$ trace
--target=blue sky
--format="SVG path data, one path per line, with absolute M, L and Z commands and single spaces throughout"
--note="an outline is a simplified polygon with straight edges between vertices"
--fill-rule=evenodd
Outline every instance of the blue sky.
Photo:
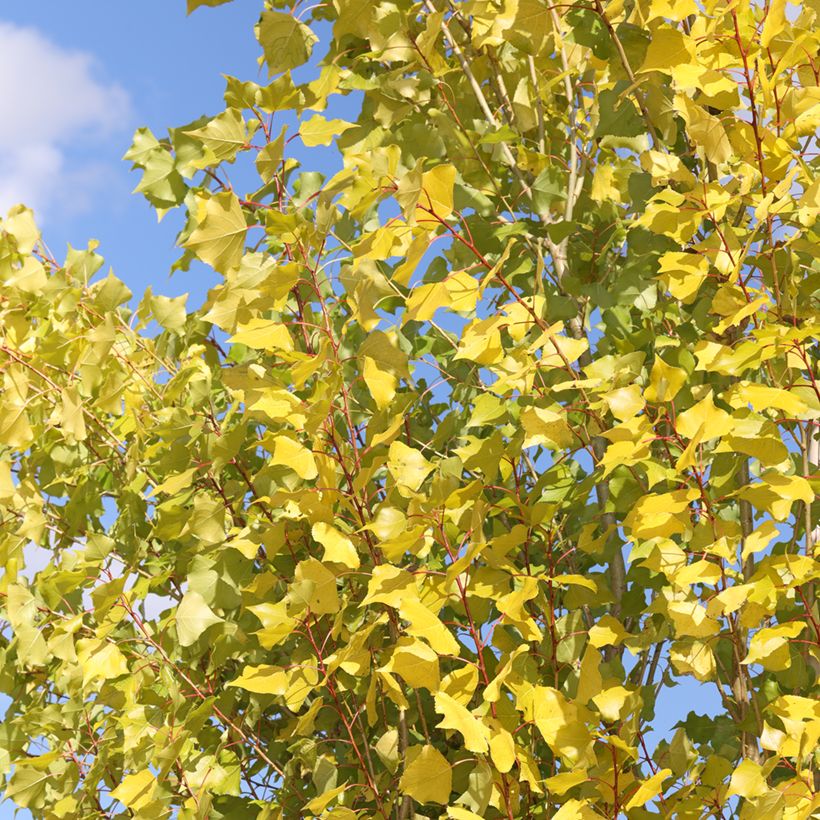
M 217 9 L 204 8 L 186 18 L 184 0 L 142 0 L 137 4 L 80 0 L 71 3 L 43 0 L 33 3 L 6 0 L 0 15 L 0 211 L 20 199 L 35 208 L 47 242 L 58 259 L 63 256 L 67 243 L 81 247 L 89 238 L 99 239 L 106 261 L 137 295 L 149 285 L 169 296 L 188 291 L 198 298 L 215 279 L 202 269 L 168 279 L 169 264 L 176 258 L 172 243 L 180 223 L 173 213 L 158 225 L 155 213 L 141 197 L 130 195 L 139 178 L 122 159 L 135 129 L 145 124 L 157 132 L 221 110 L 224 72 L 250 80 L 259 77 L 252 27 L 261 8 L 258 0 L 240 0 Z
M 145 124 L 157 132 L 221 110 L 224 72 L 247 80 L 260 78 L 252 29 L 260 8 L 259 0 L 242 0 L 186 17 L 184 0 L 141 0 L 136 4 L 90 0 L 39 0 L 35 3 L 7 0 L 0 11 L 0 212 L 20 199 L 35 208 L 48 245 L 58 258 L 63 256 L 67 242 L 80 247 L 93 237 L 101 242 L 100 253 L 138 297 L 147 286 L 167 295 L 191 292 L 190 304 L 197 305 L 217 277 L 202 266 L 168 277 L 169 266 L 177 256 L 173 239 L 181 222 L 173 213 L 158 225 L 155 213 L 141 197 L 130 195 L 139 178 L 121 158 L 136 128 Z M 658 740 L 690 709 L 713 712 L 718 704 L 715 691 L 688 682 L 668 693 L 656 724 Z M 0 820 L 14 816 L 12 806 L 0 804 Z M 346 111 L 334 109 L 331 116 L 344 116 Z

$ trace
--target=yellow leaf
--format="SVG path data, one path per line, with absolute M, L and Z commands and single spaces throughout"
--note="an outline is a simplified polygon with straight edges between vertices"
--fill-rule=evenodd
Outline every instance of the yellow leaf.
M 586 724 L 593 718 L 588 709 L 571 702 L 557 690 L 551 687 L 532 686 L 519 697 L 518 709 L 522 709 L 526 719 L 533 721 L 546 742 L 556 755 L 576 764 L 586 757 L 592 744 L 592 738 Z
M 285 466 L 297 473 L 300 477 L 306 480 L 311 480 L 317 477 L 318 471 L 313 453 L 296 440 L 282 434 L 274 439 L 274 449 L 270 463 Z
M 462 332 L 455 359 L 467 359 L 483 365 L 492 365 L 502 360 L 503 354 L 499 324 L 500 317 L 490 317 L 486 319 L 474 319 Z
M 405 596 L 418 597 L 418 592 L 413 575 L 406 570 L 387 564 L 381 564 L 374 567 L 368 585 L 368 591 L 360 606 L 365 606 L 372 603 L 384 603 L 397 609 Z
M 72 443 L 85 440 L 87 436 L 83 410 L 82 401 L 77 392 L 76 388 L 72 387 L 62 390 L 61 427 L 68 441 Z
M 410 624 L 407 629 L 408 633 L 417 637 L 424 638 L 437 653 L 451 655 L 459 655 L 459 645 L 448 629 L 435 614 L 416 598 L 404 597 L 399 604 L 399 615 Z
M 511 770 L 516 760 L 514 738 L 509 732 L 499 726 L 492 733 L 489 744 L 491 757 L 497 770 L 502 773 L 506 773 Z
M 95 639 L 79 639 L 77 643 L 77 657 L 83 672 L 83 687 L 97 680 L 108 680 L 128 674 L 129 670 L 125 656 L 115 644 Z
M 701 426 L 681 454 L 675 464 L 675 468 L 677 472 L 681 473 L 694 465 L 698 462 L 698 448 L 701 444 L 705 429 L 705 424 Z
M 766 520 L 755 530 L 746 537 L 743 545 L 742 556 L 743 562 L 751 555 L 753 555 L 765 549 L 772 540 L 778 535 L 779 530 L 772 520 Z
M 444 692 L 463 705 L 469 703 L 476 689 L 478 682 L 478 670 L 475 665 L 468 664 L 459 669 L 455 670 L 446 675 L 442 680 L 440 686 L 440 691 Z
M 659 17 L 667 18 L 678 22 L 693 14 L 697 14 L 700 10 L 695 1 L 696 0 L 653 0 L 649 3 L 646 20 L 648 22 Z
M 723 125 L 719 118 L 711 114 L 684 94 L 677 94 L 675 98 L 675 105 L 687 125 L 687 131 L 694 145 L 705 154 L 707 160 L 716 164 L 720 164 L 729 160 L 734 152 Z
M 684 589 L 694 584 L 699 584 L 716 585 L 722 577 L 722 573 L 719 565 L 713 562 L 704 559 L 685 566 L 673 574 L 675 585 Z
M 610 722 L 614 722 L 625 718 L 631 711 L 632 692 L 620 685 L 606 687 L 591 699 L 605 720 Z
M 793 393 L 787 390 L 753 383 L 744 382 L 737 388 L 737 397 L 744 404 L 750 404 L 755 411 L 760 412 L 771 409 L 780 410 L 791 416 L 799 416 L 807 412 L 809 407 L 803 400 Z M 733 399 L 732 405 L 737 406 Z
M 144 771 L 126 776 L 118 786 L 112 790 L 110 797 L 118 801 L 132 811 L 139 812 L 152 802 L 157 783 L 153 774 L 148 769 Z
M 763 49 L 767 49 L 773 38 L 785 30 L 787 25 L 786 10 L 786 0 L 772 0 L 769 4 L 760 38 L 760 44 Z
M 641 807 L 651 800 L 658 796 L 663 790 L 662 784 L 673 772 L 669 769 L 664 768 L 660 770 L 643 782 L 635 793 L 629 800 L 624 807 L 627 811 L 633 808 Z
M 339 611 L 339 600 L 335 575 L 318 560 L 311 558 L 298 563 L 295 570 L 295 577 L 302 587 L 302 591 L 305 601 L 314 614 L 331 614 Z
M 445 717 L 436 727 L 457 730 L 464 738 L 464 746 L 467 750 L 482 754 L 486 753 L 489 747 L 490 733 L 489 727 L 476 717 L 464 706 L 444 692 L 438 692 L 435 696 L 435 711 Z
M 676 419 L 676 428 L 679 433 L 690 440 L 695 438 L 699 430 L 703 429 L 702 440 L 706 441 L 723 436 L 732 431 L 734 424 L 731 414 L 715 406 L 711 390 L 703 399 L 678 415 Z
M 453 820 L 482 820 L 481 816 L 467 809 L 456 806 L 452 806 L 447 808 L 447 816 Z
M 451 300 L 445 282 L 436 282 L 419 285 L 413 288 L 406 301 L 406 310 L 402 321 L 416 321 L 423 322 L 432 319 L 437 309 L 449 306 Z
M 256 317 L 252 319 L 247 323 L 239 326 L 236 333 L 228 340 L 232 344 L 243 344 L 250 348 L 271 351 L 281 350 L 288 351 L 294 351 L 293 341 L 286 326 L 280 322 Z
M 789 642 L 799 636 L 808 624 L 797 622 L 789 623 L 761 629 L 752 636 L 748 652 L 742 663 L 747 665 L 754 664 L 759 664 L 769 671 L 781 671 L 791 667 L 791 656 L 789 650 Z
M 666 252 L 659 258 L 659 277 L 664 283 L 673 297 L 687 303 L 693 300 L 708 274 L 709 266 L 709 260 L 705 255 L 680 252 Z
M 713 651 L 707 642 L 689 639 L 675 641 L 670 648 L 670 659 L 673 667 L 678 674 L 691 674 L 698 680 L 704 682 L 714 680 L 716 672 L 716 663 Z
M 395 396 L 398 381 L 396 376 L 388 370 L 380 368 L 378 363 L 372 357 L 367 356 L 363 358 L 363 366 L 362 375 L 366 385 L 379 410 L 383 409 L 388 406 Z
M 342 785 L 321 793 L 308 802 L 304 807 L 303 811 L 309 814 L 320 815 L 329 804 L 340 794 L 345 791 L 347 785 L 343 783 Z M 326 817 L 332 817 L 336 813 L 332 813 Z M 353 816 L 356 817 L 355 813 Z
M 618 646 L 628 634 L 619 620 L 612 616 L 607 614 L 602 616 L 594 626 L 589 631 L 589 642 L 593 647 L 598 648 L 609 645 Z
M 408 488 L 416 492 L 434 467 L 419 451 L 395 440 L 389 447 L 387 466 L 396 483 Z
M 406 517 L 402 511 L 393 507 L 385 506 L 380 506 L 374 518 L 368 527 L 376 536 L 380 541 L 384 541 L 396 538 L 407 529 L 407 521 Z
M 324 522 L 318 522 L 312 526 L 312 537 L 324 547 L 324 553 L 323 560 L 338 563 L 342 563 L 352 569 L 357 569 L 360 565 L 360 560 L 353 542 L 343 533 L 333 526 Z
M 580 784 L 589 780 L 589 776 L 586 768 L 580 768 L 572 771 L 562 772 L 547 778 L 543 781 L 550 793 L 561 796 L 571 789 Z
M 437 653 L 424 642 L 411 638 L 405 637 L 399 639 L 391 657 L 384 668 L 390 672 L 398 674 L 411 686 L 416 689 L 425 688 L 431 691 L 436 691 L 440 684 L 440 678 L 439 659 Z
M 814 493 L 808 481 L 801 476 L 788 476 L 772 471 L 768 471 L 761 476 L 761 481 L 743 488 L 738 495 L 751 502 L 756 508 L 769 511 L 776 521 L 785 521 L 789 516 L 792 504 L 799 500 L 810 505 L 814 500 Z
M 573 441 L 573 435 L 566 420 L 566 412 L 556 404 L 556 409 L 533 407 L 526 407 L 521 411 L 520 420 L 526 434 L 522 447 L 526 448 L 537 445 L 543 445 L 552 450 L 556 450 L 571 446 Z
M 416 746 L 408 750 L 407 757 L 408 762 L 402 775 L 399 786 L 402 792 L 410 796 L 418 803 L 437 803 L 446 805 L 449 801 L 450 793 L 452 789 L 452 769 L 446 758 L 433 745 L 426 745 L 422 747 Z
M 418 222 L 429 221 L 434 218 L 421 209 L 427 209 L 434 212 L 436 216 L 444 220 L 453 212 L 453 194 L 456 172 L 455 166 L 449 164 L 436 166 L 422 175 L 421 192 L 417 207 L 421 211 L 417 216 Z
M 600 820 L 600 816 L 589 804 L 588 800 L 579 800 L 573 798 L 564 803 L 558 811 L 552 815 L 552 820 Z
M 659 403 L 672 401 L 688 379 L 686 371 L 680 368 L 669 365 L 661 358 L 656 356 L 650 375 L 650 382 L 645 391 L 646 400 L 653 403 Z
M 760 765 L 750 759 L 745 759 L 740 763 L 732 774 L 727 795 L 728 796 L 738 795 L 748 799 L 759 797 L 768 792 L 768 787 Z
M 673 70 L 683 65 L 696 62 L 695 43 L 679 29 L 666 25 L 661 25 L 650 36 L 648 49 L 643 63 L 636 73 L 641 73 L 656 70 L 671 74 Z
M 667 611 L 673 623 L 676 635 L 682 637 L 703 638 L 718 634 L 720 630 L 720 624 L 716 620 L 709 616 L 705 607 L 695 601 L 670 601 L 667 605 Z

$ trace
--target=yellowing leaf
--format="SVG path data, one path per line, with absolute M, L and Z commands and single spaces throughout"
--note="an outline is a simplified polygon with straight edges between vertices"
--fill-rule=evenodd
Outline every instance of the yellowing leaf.
M 199 201 L 199 209 L 197 215 L 198 225 L 184 244 L 200 259 L 211 266 L 218 272 L 224 274 L 239 267 L 242 257 L 247 229 L 245 218 L 238 199 L 232 192 L 227 191 Z
M 352 569 L 357 569 L 360 565 L 360 560 L 353 542 L 343 533 L 333 526 L 324 522 L 318 522 L 312 526 L 312 537 L 324 547 L 324 555 L 323 560 L 333 562 L 342 563 Z
M 446 758 L 432 745 L 410 747 L 408 751 L 406 767 L 399 784 L 401 791 L 414 799 L 417 803 L 437 803 L 445 805 L 449 802 L 450 793 L 452 789 L 452 769 Z
M 274 451 L 270 462 L 287 467 L 295 472 L 302 478 L 306 480 L 311 480 L 317 477 L 318 471 L 313 453 L 296 440 L 284 435 L 275 437 Z
M 180 644 L 184 646 L 189 646 L 195 643 L 206 629 L 225 620 L 215 614 L 207 604 L 200 593 L 189 589 L 185 594 L 176 612 L 176 626 Z
M 310 28 L 299 21 L 291 14 L 275 11 L 263 11 L 257 27 L 257 38 L 264 51 L 264 59 L 270 75 L 298 67 L 307 61 L 317 38 Z
M 155 496 L 164 493 L 170 495 L 175 495 L 183 490 L 191 487 L 193 480 L 198 468 L 194 467 L 180 473 L 168 477 L 162 482 L 154 487 L 151 494 Z
M 467 750 L 482 754 L 486 753 L 489 747 L 490 733 L 489 727 L 476 717 L 463 705 L 444 692 L 438 692 L 435 696 L 435 711 L 444 716 L 438 727 L 455 730 L 459 732 L 464 738 L 464 746 Z
M 227 684 L 256 694 L 283 696 L 289 708 L 297 712 L 320 680 L 317 667 L 307 665 L 285 668 L 269 665 L 245 666 L 240 676 Z
M 353 127 L 351 123 L 338 119 L 327 120 L 322 116 L 318 114 L 302 122 L 299 131 L 301 137 L 304 144 L 309 147 L 313 147 L 321 145 L 325 146 L 330 145 L 334 137 Z
M 204 127 L 183 132 L 188 136 L 193 137 L 202 143 L 206 150 L 206 157 L 203 167 L 225 161 L 233 162 L 238 151 L 248 144 L 248 130 L 241 112 L 234 108 L 230 108 L 209 121 Z
M 799 416 L 807 412 L 808 406 L 801 398 L 794 393 L 783 389 L 753 383 L 743 382 L 737 389 L 738 400 L 750 404 L 755 411 L 760 412 L 771 409 L 780 410 L 791 416 Z

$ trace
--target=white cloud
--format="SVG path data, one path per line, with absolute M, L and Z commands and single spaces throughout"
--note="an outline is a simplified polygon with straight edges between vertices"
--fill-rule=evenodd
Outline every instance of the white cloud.
M 99 145 L 102 138 L 129 125 L 130 104 L 127 93 L 120 87 L 100 80 L 94 56 L 86 52 L 64 49 L 33 28 L 24 28 L 0 20 L 0 216 L 12 205 L 21 201 L 34 208 L 38 215 L 53 213 L 57 208 L 75 210 L 88 200 L 90 189 L 99 185 L 100 162 L 85 159 L 75 148 Z

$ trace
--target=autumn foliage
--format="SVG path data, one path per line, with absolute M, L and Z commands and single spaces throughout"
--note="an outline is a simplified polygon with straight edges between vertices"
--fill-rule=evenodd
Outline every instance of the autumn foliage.
M 137 303 L 91 244 L 59 262 L 48 254 L 29 210 L 15 207 L 0 224 L 0 617 L 0 689 L 10 700 L 0 735 L 6 796 L 38 818 L 509 818 L 753 818 L 807 820 L 820 810 L 818 546 L 820 212 L 818 6 L 816 0 L 598 0 L 550 5 L 546 0 L 336 0 L 319 4 L 268 0 L 256 26 L 263 69 L 256 82 L 227 77 L 223 110 L 159 136 L 141 128 L 126 155 L 151 206 L 184 215 L 175 277 L 195 276 L 202 262 L 221 275 L 203 306 L 149 292 Z M 670 733 L 653 731 L 671 710 L 680 718 Z M 189 0 L 189 11 L 227 0 Z

